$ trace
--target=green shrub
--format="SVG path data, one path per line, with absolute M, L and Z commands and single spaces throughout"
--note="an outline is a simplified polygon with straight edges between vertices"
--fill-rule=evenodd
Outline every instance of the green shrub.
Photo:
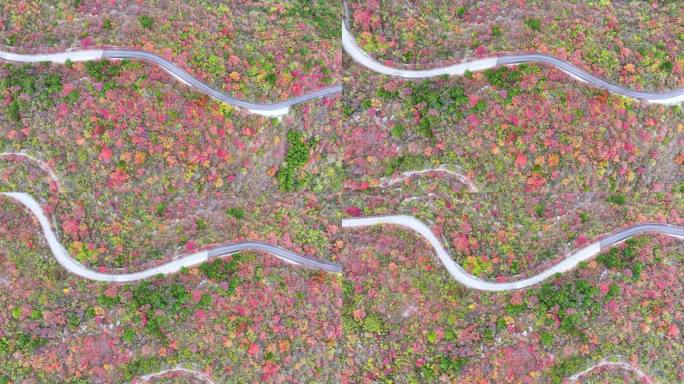
M 166 211 L 166 206 L 165 204 L 160 202 L 160 203 L 157 204 L 155 208 L 155 212 L 157 216 L 163 216 Z
M 539 19 L 529 18 L 530 19 L 526 19 L 525 22 L 524 22 L 527 27 L 534 31 L 540 31 L 541 27 L 541 22 Z
M 238 269 L 240 264 L 244 259 L 243 255 L 239 253 L 235 253 L 227 259 L 221 258 L 202 264 L 199 268 L 209 279 L 217 281 L 235 280 Z
M 366 332 L 371 333 L 382 333 L 384 326 L 382 321 L 379 316 L 373 314 L 369 314 L 364 318 L 362 323 L 362 327 Z
M 303 183 L 303 181 L 300 175 L 301 169 L 309 160 L 310 144 L 305 141 L 302 132 L 291 130 L 287 134 L 287 139 L 288 147 L 284 163 L 278 172 L 277 179 L 281 190 L 288 192 L 296 191 Z
M 123 375 L 125 380 L 129 381 L 135 377 L 152 372 L 158 371 L 161 366 L 161 359 L 158 357 L 144 357 L 126 364 L 123 368 Z
M 465 366 L 468 362 L 468 358 L 462 357 L 453 358 L 446 356 L 441 356 L 439 360 L 439 366 L 441 371 L 453 375 L 451 376 L 456 376 L 460 374 Z
M 488 81 L 495 87 L 505 90 L 507 93 L 506 101 L 510 103 L 513 97 L 519 95 L 521 91 L 519 83 L 524 75 L 528 70 L 529 66 L 522 65 L 517 68 L 502 67 L 491 69 L 487 69 L 484 74 Z
M 122 336 L 122 338 L 124 342 L 128 344 L 132 344 L 134 342 L 136 334 L 135 330 L 131 328 L 127 328 L 123 331 Z
M 317 30 L 317 35 L 324 39 L 333 39 L 338 37 L 339 31 L 338 21 L 340 17 L 339 12 L 339 8 L 334 1 L 330 2 L 323 1 L 295 0 L 289 12 L 289 16 L 298 16 L 303 18 L 307 22 L 313 23 Z
M 19 87 L 17 94 L 25 94 L 30 96 L 30 101 L 23 100 L 15 96 L 9 103 L 7 107 L 6 114 L 12 121 L 20 121 L 22 111 L 29 110 L 31 106 L 36 106 L 42 108 L 51 106 L 55 104 L 53 96 L 62 90 L 61 76 L 53 73 L 42 73 L 36 74 L 31 66 L 24 65 L 20 66 L 10 66 L 8 75 L 0 79 L 0 91 L 11 88 Z
M 672 73 L 673 67 L 673 63 L 670 61 L 664 61 L 659 65 L 659 69 L 665 72 Z
M 554 384 L 559 384 L 563 382 L 564 378 L 569 376 L 582 370 L 585 364 L 585 360 L 580 356 L 574 356 L 558 362 L 552 366 L 551 371 L 551 382 Z
M 459 119 L 464 118 L 463 106 L 467 104 L 468 99 L 463 88 L 458 85 L 436 88 L 433 82 L 425 81 L 420 83 L 411 84 L 411 93 L 406 99 L 404 106 L 405 111 L 409 113 L 418 107 L 421 114 L 421 118 L 417 126 L 418 133 L 426 137 L 433 137 L 433 127 L 439 125 L 446 116 L 454 116 Z M 435 116 L 429 112 L 430 109 L 434 109 L 438 112 Z
M 150 29 L 152 28 L 154 23 L 154 19 L 152 17 L 145 15 L 141 15 L 138 19 L 139 23 L 143 28 Z
M 554 338 L 552 334 L 546 332 L 542 332 L 540 335 L 540 341 L 542 345 L 546 348 L 550 348 L 553 344 L 554 340 Z
M 103 61 L 89 61 L 85 63 L 86 70 L 89 76 L 96 80 L 98 82 L 109 82 L 114 77 L 119 76 L 122 70 L 123 63 L 119 64 L 107 61 L 101 60 Z
M 243 209 L 238 207 L 231 207 L 227 208 L 226 213 L 230 217 L 231 216 L 239 220 L 244 219 L 245 215 L 245 213 Z
M 607 269 L 616 269 L 620 270 L 631 267 L 632 274 L 634 280 L 639 280 L 644 267 L 644 264 L 637 260 L 637 240 L 633 239 L 628 239 L 625 243 L 626 245 L 623 249 L 613 248 L 597 257 L 597 261 L 603 264 Z
M 581 279 L 572 283 L 568 283 L 556 288 L 550 283 L 544 284 L 537 295 L 541 309 L 545 313 L 553 308 L 557 306 L 559 310 L 557 314 L 560 321 L 560 327 L 562 331 L 568 334 L 581 334 L 579 328 L 582 322 L 582 315 L 592 310 L 597 310 L 599 304 L 595 299 L 598 295 L 599 291 L 597 287 L 593 287 L 585 280 Z
M 143 311 L 147 318 L 147 322 L 145 326 L 146 331 L 154 335 L 161 337 L 164 335 L 163 330 L 168 327 L 169 318 L 184 318 L 190 311 L 184 306 L 190 300 L 190 294 L 182 284 L 176 284 L 156 286 L 151 283 L 146 281 L 132 288 L 131 300 L 128 307 L 133 311 Z
M 395 124 L 391 129 L 391 134 L 395 139 L 399 139 L 403 137 L 406 131 L 406 127 L 402 124 Z
M 612 203 L 618 205 L 624 205 L 626 201 L 626 199 L 625 195 L 619 194 L 612 194 L 614 195 L 610 195 L 607 199 L 607 202 Z

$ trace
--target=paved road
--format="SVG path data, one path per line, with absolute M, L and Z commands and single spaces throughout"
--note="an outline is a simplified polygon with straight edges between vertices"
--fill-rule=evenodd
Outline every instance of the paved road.
M 167 369 L 151 374 L 149 374 L 133 380 L 130 384 L 142 384 L 147 383 L 152 381 L 157 382 L 157 380 L 162 379 L 170 374 L 174 374 L 181 373 L 185 377 L 191 377 L 206 384 L 215 384 L 208 376 L 201 372 L 194 370 L 189 369 L 179 366 L 173 368 Z
M 525 63 L 541 63 L 554 66 L 578 80 L 606 90 L 612 93 L 656 104 L 673 105 L 684 102 L 684 88 L 663 92 L 646 92 L 638 91 L 608 82 L 593 75 L 567 62 L 551 56 L 542 54 L 528 54 L 506 55 L 474 60 L 444 67 L 422 70 L 409 70 L 396 68 L 385 65 L 372 58 L 361 49 L 343 21 L 342 26 L 342 41 L 345 51 L 358 63 L 376 72 L 397 77 L 413 79 L 426 78 L 447 75 L 462 75 L 467 71 L 473 72 L 480 71 L 504 65 L 515 65 Z
M 64 64 L 68 60 L 73 62 L 94 61 L 106 59 L 133 59 L 142 60 L 159 66 L 179 81 L 218 100 L 240 108 L 244 108 L 253 113 L 273 117 L 282 116 L 288 113 L 291 106 L 309 101 L 309 100 L 322 98 L 342 92 L 342 85 L 331 86 L 303 95 L 280 102 L 272 103 L 258 103 L 242 100 L 228 95 L 211 87 L 197 79 L 173 63 L 155 54 L 141 50 L 123 49 L 91 49 L 89 50 L 78 50 L 44 54 L 18 54 L 4 51 L 0 51 L 0 59 L 13 62 L 29 63 L 48 62 Z
M 174 260 L 153 268 L 138 272 L 121 274 L 101 273 L 88 268 L 71 257 L 57 238 L 44 211 L 38 202 L 30 194 L 19 192 L 3 192 L 0 196 L 5 196 L 21 204 L 35 216 L 41 227 L 43 234 L 54 257 L 62 266 L 70 272 L 87 279 L 106 282 L 129 282 L 143 280 L 160 274 L 165 275 L 175 273 L 184 268 L 189 268 L 217 258 L 224 257 L 242 251 L 258 251 L 268 253 L 288 263 L 296 265 L 329 272 L 341 273 L 342 269 L 340 265 L 334 263 L 324 262 L 311 258 L 303 256 L 271 244 L 255 241 L 244 241 L 217 247 L 182 256 Z
M 364 227 L 384 224 L 399 225 L 413 230 L 425 238 L 431 245 L 442 263 L 455 280 L 470 288 L 486 291 L 505 291 L 525 288 L 536 284 L 558 273 L 562 273 L 571 270 L 581 262 L 593 258 L 604 250 L 634 236 L 645 233 L 662 234 L 684 240 L 684 227 L 664 224 L 639 224 L 616 232 L 569 254 L 561 261 L 555 265 L 533 276 L 518 281 L 508 282 L 501 282 L 487 281 L 470 274 L 454 261 L 428 226 L 413 216 L 396 215 L 394 216 L 383 216 L 346 219 L 342 221 L 342 227 Z
M 575 383 L 582 379 L 585 376 L 597 369 L 605 367 L 616 368 L 634 373 L 638 378 L 640 383 L 649 384 L 653 384 L 653 380 L 642 370 L 638 367 L 625 360 L 621 357 L 618 357 L 618 359 L 614 361 L 610 359 L 605 358 L 590 367 L 567 378 L 568 383 Z

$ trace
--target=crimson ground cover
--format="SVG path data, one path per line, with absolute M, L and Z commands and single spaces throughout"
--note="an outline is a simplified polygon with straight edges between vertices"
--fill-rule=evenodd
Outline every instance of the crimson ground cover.
M 133 61 L 30 66 L 0 63 L 0 151 L 24 151 L 46 162 L 60 179 L 60 190 L 35 163 L 18 158 L 0 158 L 0 192 L 24 191 L 38 198 L 50 215 L 61 242 L 83 264 L 108 271 L 139 270 L 212 245 L 248 239 L 266 241 L 315 258 L 342 263 L 343 275 L 324 274 L 290 266 L 268 255 L 249 252 L 148 282 L 125 285 L 94 283 L 71 275 L 56 263 L 30 214 L 7 198 L 0 199 L 0 304 L 8 310 L 0 312 L 0 382 L 122 382 L 178 365 L 201 371 L 217 382 L 334 383 L 506 382 L 555 383 L 612 355 L 643 368 L 657 383 L 684 381 L 682 361 L 682 242 L 662 236 L 640 236 L 571 271 L 525 291 L 493 294 L 467 290 L 451 279 L 427 243 L 410 231 L 393 227 L 342 229 L 340 220 L 355 216 L 409 214 L 429 224 L 459 265 L 483 279 L 513 279 L 541 271 L 570 251 L 616 229 L 644 221 L 684 225 L 684 125 L 679 107 L 649 106 L 582 85 L 555 69 L 534 65 L 421 81 L 405 81 L 379 76 L 343 57 L 338 37 L 342 6 L 328 2 L 235 1 L 223 7 L 204 2 L 117 3 L 87 1 L 52 4 L 0 3 L 0 39 L 20 52 L 109 45 L 143 48 L 165 56 L 213 86 L 250 100 L 275 101 L 331 84 L 344 84 L 344 95 L 298 105 L 281 120 L 252 115 L 214 101 L 179 84 L 158 68 Z M 597 2 L 545 8 L 535 2 L 491 4 L 451 12 L 447 2 L 428 4 L 418 17 L 407 2 L 351 2 L 353 30 L 362 46 L 378 58 L 414 62 L 424 65 L 451 62 L 456 56 L 542 49 L 573 61 L 586 69 L 623 84 L 650 89 L 674 88 L 680 81 L 682 62 L 678 38 L 681 10 L 677 3 Z M 591 373 L 589 382 L 623 382 L 624 371 L 608 370 Z M 613 30 L 608 45 L 594 40 Z M 377 14 L 364 24 L 367 9 Z M 404 172 L 428 170 L 423 174 L 404 176 Z

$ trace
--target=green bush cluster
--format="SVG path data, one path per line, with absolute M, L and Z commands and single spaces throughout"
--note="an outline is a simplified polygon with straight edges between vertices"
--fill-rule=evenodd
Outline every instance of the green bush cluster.
M 41 346 L 47 343 L 47 340 L 36 336 L 33 336 L 27 333 L 21 332 L 9 338 L 5 337 L 0 338 L 0 356 L 13 354 L 18 351 L 25 353 L 32 353 Z
M 525 20 L 525 25 L 532 30 L 536 32 L 540 31 L 541 29 L 541 21 L 538 19 L 530 18 Z
M 10 66 L 8 75 L 0 80 L 0 92 L 10 88 L 19 87 L 20 91 L 16 94 L 26 94 L 30 97 L 31 101 L 22 100 L 18 97 L 14 97 L 7 107 L 6 114 L 11 120 L 16 121 L 20 120 L 22 112 L 27 110 L 33 105 L 40 107 L 48 107 L 54 105 L 53 95 L 60 92 L 62 88 L 61 76 L 53 73 L 43 73 L 38 74 L 29 66 Z
M 145 313 L 147 320 L 145 327 L 146 331 L 156 336 L 163 337 L 163 330 L 168 327 L 170 318 L 183 318 L 189 313 L 189 309 L 185 304 L 190 300 L 190 294 L 182 284 L 176 284 L 156 286 L 149 282 L 144 282 L 132 288 L 132 297 L 129 304 L 131 311 L 141 310 Z
M 303 183 L 304 181 L 300 175 L 301 169 L 309 160 L 310 144 L 305 140 L 302 132 L 291 130 L 287 134 L 287 138 L 288 148 L 284 163 L 278 172 L 277 179 L 281 190 L 288 192 L 296 191 Z
M 236 219 L 240 220 L 244 219 L 245 215 L 245 213 L 243 209 L 238 207 L 230 207 L 226 209 L 226 213 L 227 215 L 235 218 Z
M 572 356 L 572 357 L 562 360 L 556 363 L 551 369 L 551 382 L 554 384 L 558 384 L 562 383 L 565 378 L 582 370 L 586 364 L 584 359 L 580 356 Z
M 435 88 L 434 82 L 425 81 L 411 85 L 411 93 L 407 98 L 404 106 L 406 111 L 410 111 L 416 108 L 420 108 L 421 116 L 417 126 L 417 131 L 422 135 L 428 137 L 433 137 L 433 127 L 440 124 L 444 119 L 453 116 L 458 119 L 464 118 L 465 114 L 462 107 L 467 104 L 468 99 L 463 88 L 459 85 Z M 439 112 L 435 115 L 429 113 L 430 108 Z
M 239 264 L 245 260 L 245 257 L 239 253 L 231 255 L 229 259 L 219 259 L 200 265 L 200 271 L 204 273 L 207 278 L 216 281 L 228 281 L 228 287 L 225 293 L 228 295 L 232 295 L 235 291 L 239 282 L 237 275 Z
M 516 68 L 500 67 L 493 69 L 487 69 L 484 73 L 485 76 L 490 83 L 497 88 L 505 90 L 507 94 L 505 101 L 509 104 L 512 100 L 512 98 L 520 94 L 521 90 L 519 84 L 523 77 L 534 69 L 526 64 L 521 64 Z
M 625 195 L 621 194 L 614 194 L 607 197 L 607 202 L 612 203 L 618 205 L 623 205 L 626 203 L 626 199 Z
M 292 3 L 292 7 L 289 11 L 289 16 L 298 16 L 303 18 L 304 20 L 313 22 L 321 39 L 332 39 L 338 37 L 339 31 L 339 25 L 338 21 L 340 17 L 339 11 L 339 3 L 333 0 L 322 1 L 300 0 L 296 0 Z
M 436 362 L 428 363 L 420 367 L 419 372 L 420 375 L 423 379 L 432 381 L 438 379 L 442 374 L 446 374 L 452 377 L 457 377 L 462 371 L 465 366 L 468 362 L 468 359 L 463 357 L 457 357 L 455 358 L 443 355 L 438 358 Z
M 599 292 L 598 288 L 591 286 L 586 280 L 580 279 L 572 283 L 568 283 L 558 287 L 554 286 L 550 283 L 545 283 L 541 288 L 537 295 L 541 310 L 545 313 L 555 307 L 559 308 L 557 314 L 560 321 L 560 329 L 567 334 L 576 335 L 581 335 L 580 326 L 582 322 L 582 315 L 590 311 L 597 311 L 599 304 L 595 299 L 598 297 Z
M 86 70 L 89 76 L 96 80 L 98 82 L 106 82 L 110 80 L 114 77 L 119 76 L 122 70 L 122 64 L 118 64 L 107 61 L 101 60 L 103 61 L 89 61 L 85 63 Z
M 618 248 L 611 248 L 609 251 L 602 254 L 597 257 L 597 261 L 603 264 L 607 269 L 621 270 L 627 268 L 631 268 L 633 279 L 638 280 L 644 267 L 644 264 L 636 260 L 637 256 L 637 249 L 638 241 L 634 239 L 629 239 L 625 242 L 626 246 L 621 250 Z
M 154 20 L 152 17 L 145 15 L 141 15 L 138 19 L 140 25 L 144 28 L 148 29 L 152 29 L 152 28 L 154 24 Z

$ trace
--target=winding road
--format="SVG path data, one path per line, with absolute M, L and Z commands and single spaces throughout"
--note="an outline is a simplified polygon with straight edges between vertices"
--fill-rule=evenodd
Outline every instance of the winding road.
M 595 76 L 577 67 L 570 63 L 549 55 L 541 54 L 518 54 L 497 56 L 469 61 L 444 67 L 422 70 L 416 70 L 402 69 L 388 66 L 381 63 L 370 56 L 359 47 L 354 37 L 349 31 L 345 21 L 342 21 L 342 43 L 345 50 L 357 63 L 379 73 L 392 76 L 410 79 L 428 78 L 445 75 L 463 75 L 466 71 L 475 72 L 506 65 L 516 65 L 526 63 L 538 63 L 551 65 L 580 81 L 606 90 L 612 93 L 648 102 L 654 104 L 675 105 L 684 102 L 684 88 L 661 92 L 642 92 L 611 83 Z
M 443 165 L 436 168 L 431 168 L 419 170 L 405 171 L 396 176 L 390 177 L 384 177 L 379 180 L 380 188 L 386 188 L 402 182 L 415 176 L 420 176 L 433 173 L 442 173 L 449 176 L 455 177 L 459 182 L 467 187 L 469 192 L 474 193 L 480 192 L 472 180 L 460 172 L 451 170 L 447 166 Z
M 310 100 L 322 98 L 342 92 L 342 85 L 337 85 L 324 88 L 280 102 L 272 103 L 259 103 L 251 102 L 230 96 L 209 86 L 191 75 L 180 67 L 157 55 L 147 51 L 128 49 L 89 49 L 87 50 L 78 50 L 41 54 L 21 54 L 4 51 L 0 51 L 0 58 L 6 61 L 24 63 L 34 63 L 47 62 L 63 64 L 68 61 L 76 62 L 123 59 L 133 59 L 142 60 L 159 66 L 179 81 L 215 99 L 237 107 L 246 109 L 252 113 L 270 117 L 276 117 L 288 114 L 290 107 Z
M 54 182 L 58 192 L 61 191 L 61 186 L 60 182 L 58 178 L 50 166 L 45 162 L 35 157 L 23 152 L 2 152 L 0 155 L 0 159 L 24 158 L 37 164 L 40 168 L 42 170 L 47 173 L 51 181 Z
M 564 259 L 553 266 L 531 277 L 511 282 L 498 282 L 484 280 L 467 272 L 458 264 L 454 261 L 428 226 L 413 216 L 395 215 L 346 219 L 342 221 L 342 227 L 349 228 L 354 228 L 388 224 L 400 226 L 411 229 L 426 239 L 433 248 L 437 256 L 454 279 L 469 288 L 485 291 L 505 291 L 521 289 L 537 284 L 558 273 L 564 273 L 574 268 L 581 262 L 593 258 L 606 249 L 639 234 L 662 234 L 684 240 L 684 227 L 664 224 L 655 224 L 651 223 L 634 225 L 620 230 L 571 253 L 567 255 Z
M 133 380 L 130 384 L 143 384 L 149 382 L 154 379 L 160 379 L 170 374 L 177 374 L 179 373 L 186 377 L 192 377 L 204 383 L 209 384 L 215 384 L 208 376 L 203 373 L 198 371 L 185 368 L 179 366 L 174 368 L 164 370 L 151 374 L 149 374 Z
M 309 268 L 328 272 L 341 273 L 342 269 L 339 264 L 324 262 L 308 257 L 299 255 L 283 248 L 267 243 L 256 241 L 244 241 L 220 246 L 190 254 L 183 255 L 170 262 L 140 272 L 116 274 L 98 272 L 88 268 L 72 258 L 62 244 L 58 240 L 42 207 L 31 195 L 21 192 L 1 192 L 0 196 L 5 196 L 19 203 L 29 210 L 39 222 L 44 236 L 53 255 L 60 265 L 70 272 L 86 279 L 104 282 L 117 282 L 121 283 L 137 281 L 147 279 L 157 275 L 166 275 L 179 272 L 183 268 L 189 268 L 217 258 L 228 256 L 241 251 L 258 251 L 268 253 L 288 263 Z
M 633 372 L 642 383 L 647 384 L 653 384 L 653 381 L 644 371 L 628 362 L 618 355 L 616 361 L 611 358 L 605 358 L 590 367 L 567 378 L 569 383 L 576 383 L 583 377 L 598 369 L 606 367 L 611 368 L 618 368 L 624 370 Z

